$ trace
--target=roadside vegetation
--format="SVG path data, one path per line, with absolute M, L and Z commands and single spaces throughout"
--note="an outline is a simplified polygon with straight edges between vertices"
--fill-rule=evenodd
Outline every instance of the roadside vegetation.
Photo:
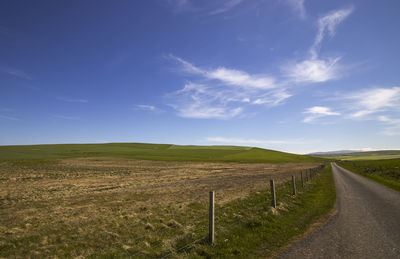
M 381 160 L 359 161 L 344 161 L 338 162 L 339 165 L 353 172 L 357 173 L 377 182 L 382 184 L 395 190 L 400 191 L 400 159 L 388 159 L 386 160 Z
M 296 196 L 291 195 L 292 190 L 291 181 L 277 185 L 277 200 L 278 204 L 277 209 L 270 208 L 270 191 L 266 190 L 252 194 L 245 199 L 237 200 L 225 206 L 216 207 L 219 214 L 218 220 L 216 221 L 217 241 L 215 246 L 211 247 L 207 245 L 197 245 L 185 252 L 191 258 L 261 258 L 270 257 L 276 255 L 291 241 L 305 233 L 311 224 L 325 216 L 332 211 L 336 198 L 336 194 L 330 164 L 316 177 L 312 181 L 307 183 L 305 188 L 301 188 L 301 183 L 297 181 L 297 186 L 298 192 Z

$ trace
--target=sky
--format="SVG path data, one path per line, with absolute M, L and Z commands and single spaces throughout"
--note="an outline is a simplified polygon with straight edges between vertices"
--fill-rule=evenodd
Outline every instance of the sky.
M 0 2 L 0 145 L 72 143 L 136 142 L 205 145 L 229 145 L 254 146 L 295 153 L 349 149 L 364 150 L 400 149 L 400 2 L 396 0 L 376 1 L 372 0 L 334 1 L 306 0 L 217 0 L 210 1 L 182 0 L 111 1 L 14 0 Z

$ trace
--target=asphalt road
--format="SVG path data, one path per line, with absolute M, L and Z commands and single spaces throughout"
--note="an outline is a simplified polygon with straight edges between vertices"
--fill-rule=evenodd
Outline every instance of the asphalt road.
M 400 258 L 400 193 L 349 171 L 338 166 L 333 163 L 332 166 L 337 193 L 337 213 L 330 219 L 326 225 L 319 230 L 310 234 L 294 244 L 281 254 L 277 258 Z

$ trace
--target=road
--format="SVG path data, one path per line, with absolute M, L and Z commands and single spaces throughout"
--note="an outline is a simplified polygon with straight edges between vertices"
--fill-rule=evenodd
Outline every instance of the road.
M 334 176 L 337 194 L 337 213 L 330 219 L 326 225 L 319 230 L 314 232 L 295 243 L 282 253 L 278 258 L 400 258 L 400 193 L 340 167 L 332 163 L 333 174 Z

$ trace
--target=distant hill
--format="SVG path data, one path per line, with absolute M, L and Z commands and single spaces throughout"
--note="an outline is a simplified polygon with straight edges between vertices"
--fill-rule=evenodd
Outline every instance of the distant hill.
M 339 151 L 334 151 L 320 152 L 316 152 L 308 154 L 307 155 L 315 156 L 324 155 L 329 155 L 342 154 L 353 153 L 364 152 L 360 150 L 337 150 Z
M 374 151 L 358 152 L 344 153 L 330 154 L 312 155 L 315 156 L 331 159 L 348 160 L 368 160 L 387 159 L 391 159 L 400 158 L 400 150 L 383 150 L 379 151 Z
M 167 161 L 205 161 L 248 162 L 312 162 L 323 161 L 322 158 L 294 154 L 258 148 L 235 146 L 189 146 L 165 144 L 125 143 L 108 143 L 106 144 L 65 144 L 43 145 L 15 146 L 0 146 L 0 160 L 44 159 L 54 159 L 80 157 L 115 157 L 150 160 Z

